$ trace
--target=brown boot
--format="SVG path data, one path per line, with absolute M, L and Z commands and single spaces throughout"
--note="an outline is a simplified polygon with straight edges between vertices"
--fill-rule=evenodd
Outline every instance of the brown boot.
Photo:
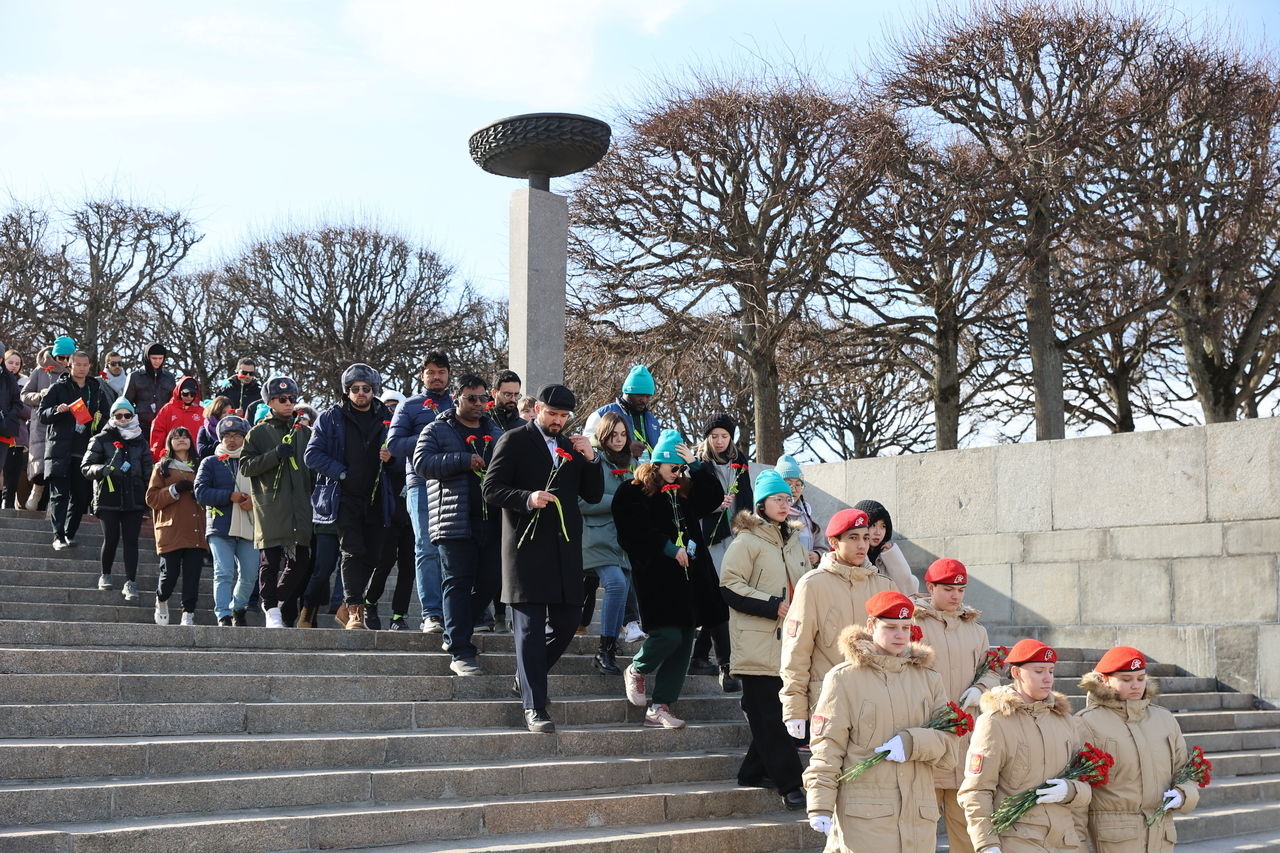
M 351 605 L 347 607 L 348 619 L 345 626 L 346 629 L 365 629 L 364 614 L 365 609 L 363 605 Z
M 335 616 L 337 627 L 344 628 L 349 620 L 349 612 L 346 604 L 343 601 L 338 607 Z
M 317 607 L 313 605 L 303 605 L 300 610 L 296 625 L 299 628 L 316 628 Z

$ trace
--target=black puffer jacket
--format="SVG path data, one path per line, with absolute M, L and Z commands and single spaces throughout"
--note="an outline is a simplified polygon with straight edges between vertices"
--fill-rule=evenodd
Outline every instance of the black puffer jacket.
M 153 462 L 147 443 L 141 434 L 131 439 L 126 439 L 113 424 L 93 436 L 81 463 L 81 470 L 85 477 L 94 483 L 93 510 L 141 511 L 147 508 L 145 498 Z M 129 466 L 128 471 L 121 470 L 126 461 Z
M 131 372 L 127 381 L 123 395 L 135 408 L 139 419 L 144 425 L 144 435 L 148 432 L 146 428 L 154 419 L 161 408 L 171 400 L 177 383 L 177 378 L 163 367 L 157 371 L 148 364 L 144 369 Z
M 248 418 L 252 416 L 251 408 L 262 402 L 262 392 L 261 385 L 256 381 L 246 384 L 241 382 L 233 375 L 213 389 L 213 396 L 226 396 L 231 402 L 231 407 L 241 412 L 243 417 Z
M 40 422 L 46 427 L 47 438 L 44 461 L 44 474 L 45 478 L 69 476 L 79 466 L 94 431 L 107 422 L 109 403 L 99 382 L 90 376 L 83 387 L 76 385 L 69 373 L 63 375 L 45 392 L 39 413 Z M 61 404 L 70 405 L 82 398 L 87 405 L 91 421 L 79 429 L 74 416 L 70 411 L 56 412 Z
M 430 541 L 465 538 L 471 534 L 470 478 L 476 477 L 471 468 L 471 457 L 474 452 L 484 459 L 487 467 L 497 440 L 504 432 L 488 415 L 482 416 L 479 427 L 492 439 L 476 447 L 468 446 L 464 439 L 461 426 L 456 417 L 456 410 L 450 407 L 424 428 L 416 444 L 413 459 L 413 468 L 426 482 L 431 523 L 430 528 Z M 496 525 L 498 508 L 490 508 L 490 518 Z

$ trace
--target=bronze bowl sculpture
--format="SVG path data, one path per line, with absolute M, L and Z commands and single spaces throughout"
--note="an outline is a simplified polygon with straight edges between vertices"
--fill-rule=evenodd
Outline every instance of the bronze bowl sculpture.
M 531 188 L 549 190 L 549 178 L 564 176 L 585 170 L 600 160 L 608 150 L 612 130 L 607 123 L 587 116 L 564 113 L 532 113 L 500 119 L 481 128 L 471 135 L 469 142 L 470 153 L 474 162 L 487 172 L 514 178 L 527 178 Z

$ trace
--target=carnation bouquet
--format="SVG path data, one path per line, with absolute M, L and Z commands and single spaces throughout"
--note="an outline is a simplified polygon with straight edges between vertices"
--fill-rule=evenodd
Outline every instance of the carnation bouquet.
M 954 702 L 950 702 L 940 709 L 924 724 L 924 728 L 953 733 L 956 737 L 961 737 L 972 731 L 974 726 L 974 718 Z M 869 757 L 859 762 L 839 777 L 837 781 L 854 781 L 872 767 L 886 760 L 889 750 L 875 752 Z
M 1066 780 L 1081 780 L 1093 787 L 1105 786 L 1109 781 L 1109 772 L 1116 762 L 1110 754 L 1086 742 L 1083 748 L 1076 753 L 1068 767 L 1055 778 Z M 1043 784 L 1005 799 L 992 815 L 993 827 L 997 833 L 1005 832 L 1036 804 Z

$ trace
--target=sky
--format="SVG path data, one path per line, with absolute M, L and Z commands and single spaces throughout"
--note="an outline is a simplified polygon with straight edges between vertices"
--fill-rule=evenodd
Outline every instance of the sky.
M 507 285 L 507 199 L 520 182 L 487 174 L 470 161 L 466 142 L 473 131 L 499 118 L 526 112 L 576 112 L 609 120 L 662 79 L 681 80 L 691 68 L 741 67 L 757 61 L 805 67 L 834 81 L 849 80 L 915 19 L 953 7 L 942 0 L 764 2 L 760 0 L 555 0 L 453 0 L 217 0 L 201 4 L 128 0 L 0 0 L 0 190 L 19 202 L 56 210 L 106 194 L 187 211 L 207 236 L 192 257 L 205 264 L 233 255 L 255 237 L 322 223 L 376 224 L 430 245 L 487 296 L 503 296 Z M 1223 22 L 1244 41 L 1275 47 L 1280 29 L 1280 4 L 1272 0 L 1172 0 L 1168 8 L 1194 22 Z

